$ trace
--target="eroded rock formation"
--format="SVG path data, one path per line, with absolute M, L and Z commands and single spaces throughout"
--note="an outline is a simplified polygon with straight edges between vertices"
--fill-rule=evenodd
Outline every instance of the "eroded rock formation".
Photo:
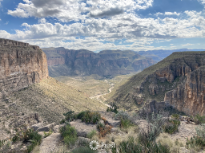
M 30 85 L 34 83 L 38 83 L 41 80 L 48 77 L 48 71 L 46 54 L 37 46 L 33 46 L 26 43 L 20 42 L 4 39 L 0 39 L 0 98 L 4 94 L 19 90 L 29 86 Z
M 49 75 L 53 77 L 60 76 L 84 75 L 89 75 L 96 74 L 103 77 L 112 77 L 118 75 L 123 75 L 142 70 L 147 67 L 154 64 L 155 62 L 150 58 L 146 58 L 141 56 L 137 53 L 133 51 L 110 50 L 101 51 L 100 53 L 95 53 L 91 51 L 85 50 L 71 50 L 62 47 L 58 48 L 53 48 L 43 49 L 43 51 L 47 54 L 49 73 Z
M 164 101 L 170 104 L 179 110 L 184 112 L 188 114 L 196 114 L 205 115 L 205 52 L 184 52 L 182 53 L 174 53 L 167 58 L 160 62 L 146 69 L 129 80 L 129 82 L 121 87 L 113 98 L 113 101 L 117 102 L 121 102 L 123 106 L 128 107 L 128 103 L 131 107 L 130 103 L 134 103 L 138 105 L 141 105 L 150 100 L 155 100 L 158 102 Z

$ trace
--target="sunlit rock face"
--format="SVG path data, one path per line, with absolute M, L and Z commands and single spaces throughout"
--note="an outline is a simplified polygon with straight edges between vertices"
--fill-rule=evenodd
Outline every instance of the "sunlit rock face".
M 0 39 L 0 96 L 1 96 L 6 93 L 19 90 L 25 88 L 34 83 L 38 83 L 39 82 L 43 79 L 48 77 L 48 70 L 46 54 L 37 46 L 33 46 L 26 43 L 20 42 L 4 39 Z

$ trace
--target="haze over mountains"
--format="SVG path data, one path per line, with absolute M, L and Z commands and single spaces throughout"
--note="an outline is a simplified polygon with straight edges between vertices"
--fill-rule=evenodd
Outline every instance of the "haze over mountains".
M 102 77 L 111 78 L 117 75 L 122 75 L 143 70 L 143 69 L 152 65 L 155 63 L 151 58 L 145 57 L 140 55 L 136 52 L 132 51 L 110 50 L 105 50 L 98 53 L 95 53 L 91 51 L 85 50 L 70 50 L 62 47 L 60 48 L 53 48 L 43 49 L 47 56 L 48 63 L 49 75 L 53 77 L 60 76 L 75 76 L 77 75 L 86 76 L 94 74 L 98 75 Z

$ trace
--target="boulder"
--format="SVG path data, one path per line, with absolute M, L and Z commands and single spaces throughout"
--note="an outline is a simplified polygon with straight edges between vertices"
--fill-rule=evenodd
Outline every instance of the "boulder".
M 52 130 L 52 132 L 55 125 L 55 123 L 51 123 L 53 124 L 49 124 L 43 127 L 37 129 L 38 132 L 44 131 L 45 132 L 50 132 L 48 131 Z

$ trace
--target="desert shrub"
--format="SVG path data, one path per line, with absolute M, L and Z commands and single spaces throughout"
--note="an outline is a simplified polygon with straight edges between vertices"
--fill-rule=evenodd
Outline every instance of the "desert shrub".
M 124 111 L 120 111 L 116 114 L 115 114 L 114 118 L 117 119 L 129 119 L 130 118 L 128 113 Z
M 19 132 L 15 135 L 13 137 L 11 140 L 13 141 L 11 142 L 22 141 L 24 142 L 22 143 L 31 143 L 31 144 L 27 146 L 27 151 L 30 152 L 34 149 L 35 146 L 40 144 L 42 139 L 42 136 L 38 134 L 38 132 L 32 130 L 34 129 L 25 129 L 27 130 L 23 130 Z
M 69 112 L 62 114 L 65 116 L 65 120 L 69 122 L 72 121 L 77 118 L 76 114 L 74 114 L 74 111 L 67 111 Z M 63 120 L 62 121 L 63 123 Z
M 24 143 L 31 142 L 31 144 L 27 147 L 27 151 L 30 153 L 34 148 L 35 146 L 40 145 L 40 144 L 42 140 L 42 136 L 38 134 L 38 132 L 32 130 L 32 129 L 28 129 L 30 130 L 25 130 L 27 131 L 23 132 L 23 138 L 22 136 L 23 140 Z
M 198 114 L 192 117 L 192 118 L 196 124 L 204 124 L 205 122 L 205 116 L 201 116 Z
M 96 130 L 93 130 L 87 134 L 87 137 L 91 139 L 95 134 L 96 136 Z
M 113 103 L 110 105 L 112 106 L 107 108 L 107 112 L 113 112 L 117 114 L 118 112 L 117 108 L 118 110 L 118 108 L 116 104 L 114 103 Z
M 128 128 L 133 125 L 130 120 L 121 118 L 120 123 L 120 128 Z
M 172 114 L 172 116 L 174 119 L 178 119 L 179 120 L 180 119 L 180 115 L 178 114 Z
M 73 150 L 72 153 L 97 153 L 97 151 L 92 150 L 87 146 L 82 146 L 84 147 L 79 147 Z
M 119 146 L 118 149 L 119 147 L 119 153 L 146 153 L 144 152 L 151 153 L 169 153 L 170 151 L 168 146 L 162 145 L 160 143 L 158 144 L 154 141 L 150 141 L 148 140 L 146 144 L 142 143 L 140 142 L 142 141 L 135 142 L 133 137 L 128 137 L 130 138 L 126 141 L 122 141 Z M 112 153 L 116 153 L 116 149 L 114 149 L 116 148 L 112 149 Z
M 63 138 L 64 143 L 70 147 L 74 145 L 77 139 L 77 132 L 75 128 L 70 126 L 68 123 L 67 125 L 66 125 L 60 129 L 60 132 Z
M 196 148 L 203 149 L 205 148 L 205 124 L 203 124 L 197 128 L 196 129 L 197 136 L 192 137 L 190 140 L 188 139 L 187 138 L 186 147 L 190 149 L 192 148 Z
M 83 120 L 81 121 L 88 123 L 95 124 L 101 119 L 101 115 L 97 112 L 86 111 L 79 113 L 77 116 L 77 118 Z
M 111 132 L 112 126 L 103 124 L 104 123 L 98 122 L 97 127 L 97 128 L 99 132 L 99 137 L 105 137 L 105 135 Z
M 60 125 L 61 124 L 65 123 L 65 119 L 63 119 L 60 121 Z
M 6 140 L 0 140 L 0 148 L 5 144 Z
M 180 124 L 180 120 L 176 119 L 171 119 L 173 120 L 169 120 L 164 126 L 164 130 L 166 133 L 173 134 L 177 132 L 178 132 L 178 128 Z

